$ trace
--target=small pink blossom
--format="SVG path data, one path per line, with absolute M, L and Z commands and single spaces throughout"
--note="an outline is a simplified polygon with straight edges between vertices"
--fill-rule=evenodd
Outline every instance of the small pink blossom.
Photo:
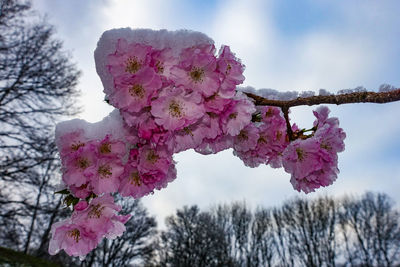
M 237 151 L 246 152 L 246 151 L 254 149 L 257 145 L 257 144 L 259 137 L 258 128 L 252 123 L 250 123 L 244 128 L 240 131 L 238 135 L 234 137 L 233 148 Z
M 120 176 L 121 181 L 119 189 L 119 193 L 123 196 L 130 196 L 136 199 L 140 198 L 152 192 L 154 188 L 153 186 L 145 184 L 142 177 L 137 168 L 137 161 L 129 161 L 125 166 L 124 174 Z
M 229 46 L 222 46 L 221 48 L 220 55 L 217 61 L 217 67 L 218 71 L 222 73 L 224 77 L 219 90 L 219 94 L 225 97 L 230 98 L 234 96 L 235 92 L 236 86 L 240 84 L 244 81 L 245 77 L 243 76 L 244 66 L 235 56 L 230 50 Z
M 234 136 L 238 135 L 241 130 L 251 122 L 252 115 L 256 110 L 253 103 L 243 95 L 237 95 L 234 100 L 229 105 L 221 116 L 221 122 L 224 133 Z
M 124 224 L 127 220 L 127 217 L 122 215 L 116 215 L 121 210 L 121 206 L 114 203 L 114 198 L 108 194 L 104 195 L 93 199 L 85 210 L 79 211 L 75 211 L 72 215 L 72 221 L 78 225 L 82 225 L 85 229 L 89 229 L 97 234 L 101 238 L 105 236 L 120 236 L 125 230 Z
M 104 158 L 118 158 L 120 159 L 124 157 L 126 153 L 126 145 L 124 142 L 117 140 L 113 140 L 111 135 L 106 135 L 106 137 L 102 140 L 101 140 L 97 146 L 98 147 L 97 152 L 99 157 Z
M 282 166 L 282 154 L 289 143 L 286 132 L 286 122 L 279 108 L 266 106 L 264 107 L 258 107 L 257 111 L 260 117 L 260 122 L 257 122 L 258 134 L 258 138 L 256 147 L 248 151 L 234 150 L 234 155 L 238 156 L 243 161 L 246 166 L 252 167 L 256 167 L 262 164 L 268 164 L 274 168 L 278 168 Z
M 336 179 L 339 171 L 337 167 L 337 153 L 344 150 L 344 144 L 345 134 L 342 129 L 338 127 L 339 124 L 337 118 L 328 118 L 329 109 L 325 108 L 318 108 L 314 113 L 318 120 L 313 124 L 317 128 L 314 135 L 304 140 L 299 139 L 294 141 L 288 146 L 283 155 L 283 165 L 286 171 L 292 174 L 291 181 L 294 188 L 299 191 L 303 191 L 306 193 L 312 192 L 316 189 L 322 186 L 327 186 L 333 183 Z
M 192 124 L 187 126 L 180 130 L 175 132 L 173 136 L 174 140 L 173 145 L 173 149 L 174 153 L 178 153 L 185 150 L 194 148 L 200 145 L 205 137 L 206 135 L 205 130 L 206 132 L 206 128 L 201 126 L 203 125 L 199 121 L 198 123 Z
M 318 141 L 314 138 L 308 138 L 310 139 L 303 140 L 299 139 L 294 141 L 288 146 L 284 152 L 283 157 L 283 166 L 286 172 L 290 173 L 298 179 L 303 179 L 309 175 L 313 172 L 322 169 L 323 163 L 320 152 L 320 145 Z
M 79 187 L 88 182 L 90 177 L 93 176 L 93 168 L 97 162 L 97 157 L 95 153 L 96 145 L 89 143 L 83 147 L 79 148 L 79 150 L 71 157 L 67 159 L 63 165 L 64 169 L 63 176 L 62 178 L 65 184 L 74 186 Z
M 158 74 L 163 76 L 165 77 L 169 77 L 172 67 L 178 64 L 178 59 L 173 56 L 172 49 L 170 48 L 166 48 L 162 50 L 154 50 L 151 55 L 151 61 L 150 66 L 152 66 Z
M 113 159 L 113 160 L 105 158 L 100 158 L 97 162 L 94 175 L 91 177 L 90 182 L 91 185 L 95 194 L 99 195 L 103 193 L 113 193 L 118 191 L 120 179 L 119 181 L 119 176 L 123 173 L 124 169 L 123 165 L 119 159 Z
M 217 93 L 216 93 L 211 96 L 206 98 L 204 102 L 204 104 L 206 112 L 211 112 L 215 114 L 220 114 L 231 104 L 232 100 L 233 99 L 229 98 L 222 97 Z
M 183 85 L 186 89 L 201 93 L 205 96 L 211 96 L 219 89 L 221 75 L 216 71 L 216 59 L 214 55 L 215 49 L 213 45 L 203 45 L 203 46 L 188 48 L 181 52 L 180 63 L 171 69 L 171 78 L 176 86 Z
M 173 89 L 165 89 L 164 94 L 157 99 L 152 102 L 151 114 L 155 117 L 155 122 L 159 125 L 170 131 L 179 130 L 195 122 L 204 115 L 204 107 L 201 103 L 202 99 L 197 93 L 186 94 L 182 88 L 175 88 Z
M 95 232 L 88 230 L 83 226 L 75 223 L 70 219 L 56 223 L 52 225 L 51 232 L 52 237 L 49 244 L 49 254 L 53 255 L 57 254 L 60 250 L 65 250 L 66 253 L 71 256 L 79 256 L 81 257 L 87 254 L 97 246 L 101 239 Z
M 119 77 L 119 79 L 115 80 L 115 84 L 116 90 L 109 96 L 109 100 L 111 104 L 117 108 L 131 112 L 139 112 L 143 108 L 149 106 L 151 97 L 153 97 L 157 90 L 161 88 L 162 83 L 160 78 L 151 67 L 147 67 L 142 70 L 135 76 L 130 76 L 126 75 Z
M 66 133 L 66 134 L 59 136 L 56 140 L 56 142 L 59 148 L 61 159 L 64 160 L 64 159 L 72 154 L 77 152 L 80 148 L 85 146 L 88 140 L 84 136 L 84 131 L 81 129 L 75 131 Z
M 115 77 L 126 74 L 135 74 L 141 70 L 149 64 L 151 59 L 151 53 L 152 49 L 151 46 L 135 43 L 130 44 L 124 39 L 122 38 L 118 40 L 115 53 L 108 55 L 108 68 L 111 74 Z
M 150 176 L 144 177 L 144 182 L 152 183 L 153 179 L 158 180 L 158 175 L 166 174 L 170 165 L 172 162 L 172 153 L 165 147 L 159 146 L 154 148 L 147 145 L 139 149 L 138 165 L 138 169 L 143 176 L 149 174 Z M 151 176 L 151 174 L 155 174 L 153 178 Z M 162 179 L 162 177 L 159 178 Z

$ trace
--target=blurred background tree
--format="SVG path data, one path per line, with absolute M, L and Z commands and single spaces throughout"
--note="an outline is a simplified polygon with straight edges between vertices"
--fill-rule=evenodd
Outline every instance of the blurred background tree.
M 61 179 L 61 167 L 54 140 L 54 131 L 56 123 L 78 113 L 80 109 L 77 104 L 79 95 L 78 82 L 80 72 L 71 60 L 71 55 L 63 50 L 61 41 L 56 38 L 54 28 L 32 9 L 30 1 L 16 0 L 0 0 L 0 151 L 0 246 L 44 258 L 49 258 L 47 250 L 52 224 L 66 217 L 71 211 L 63 205 L 62 196 L 54 194 Z M 124 266 L 134 262 L 140 262 L 142 258 L 151 257 L 154 246 L 152 242 L 155 233 L 156 223 L 154 218 L 149 216 L 139 201 L 127 201 L 119 201 L 125 212 L 133 215 L 131 220 L 127 223 L 127 233 L 119 239 L 105 241 L 82 262 L 68 256 L 62 252 L 50 259 L 69 266 Z
M 400 216 L 393 201 L 385 194 L 369 192 L 360 197 L 333 198 L 325 196 L 312 199 L 295 198 L 287 201 L 281 206 L 272 208 L 259 207 L 253 211 L 243 203 L 232 203 L 228 205 L 219 205 L 206 211 L 201 211 L 197 206 L 185 207 L 177 211 L 175 215 L 168 217 L 166 221 L 166 229 L 160 233 L 160 245 L 150 265 L 155 266 L 239 266 L 243 267 L 284 266 L 400 266 Z
M 5 0 L 1 2 L 0 27 L 0 170 L 0 203 L 2 207 L 0 214 L 0 239 L 1 245 L 28 253 L 43 255 L 47 250 L 48 236 L 51 224 L 62 215 L 60 196 L 54 195 L 55 186 L 60 182 L 60 164 L 54 142 L 54 126 L 60 119 L 79 113 L 79 108 L 76 104 L 79 93 L 77 86 L 80 73 L 70 59 L 70 55 L 62 50 L 62 43 L 54 37 L 54 28 L 32 10 L 29 1 Z

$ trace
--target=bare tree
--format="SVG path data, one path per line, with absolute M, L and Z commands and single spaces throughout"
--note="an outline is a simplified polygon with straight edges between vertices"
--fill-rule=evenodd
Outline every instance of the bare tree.
M 227 244 L 225 242 L 223 230 L 216 222 L 210 214 L 206 212 L 200 212 L 196 205 L 191 207 L 184 207 L 182 210 L 178 210 L 175 216 L 168 217 L 166 221 L 167 231 L 161 232 L 161 238 L 162 244 L 160 254 L 160 260 L 158 264 L 162 266 L 235 266 L 226 253 Z
M 286 244 L 281 241 L 281 245 L 286 246 L 290 249 L 289 253 L 292 263 L 289 265 L 322 266 L 336 266 L 336 255 L 337 251 L 335 226 L 337 222 L 337 212 L 334 200 L 327 197 L 323 198 L 319 198 L 315 200 L 295 199 L 284 204 L 281 209 L 278 220 L 285 225 L 284 230 L 285 239 Z M 280 248 L 281 251 L 286 248 Z
M 340 215 L 340 224 L 345 245 L 346 251 L 346 258 L 351 266 L 397 266 L 400 262 L 400 217 L 399 212 L 394 209 L 394 205 L 391 199 L 385 194 L 380 194 L 366 193 L 360 198 L 356 198 L 348 197 L 343 200 L 343 205 Z
M 62 50 L 62 42 L 54 38 L 54 31 L 53 27 L 31 10 L 30 2 L 21 0 L 2 0 L 1 4 L 0 23 L 0 183 L 0 203 L 2 207 L 0 214 L 0 244 L 15 249 L 30 253 L 43 254 L 47 242 L 51 224 L 46 222 L 53 221 L 63 213 L 58 211 L 61 205 L 60 197 L 53 194 L 56 185 L 60 180 L 60 166 L 54 141 L 54 126 L 57 121 L 79 111 L 76 105 L 78 93 L 76 86 L 78 81 L 79 72 L 71 61 L 69 55 Z

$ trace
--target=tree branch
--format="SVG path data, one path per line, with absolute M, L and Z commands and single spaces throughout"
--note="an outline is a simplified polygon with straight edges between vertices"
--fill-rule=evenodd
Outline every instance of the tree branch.
M 337 95 L 323 95 L 307 97 L 299 97 L 295 99 L 291 100 L 275 100 L 267 99 L 263 97 L 250 93 L 244 92 L 243 93 L 254 100 L 255 105 L 266 106 L 275 106 L 283 108 L 288 108 L 296 106 L 307 105 L 309 106 L 323 104 L 335 104 L 337 105 L 353 103 L 380 103 L 378 104 L 400 101 L 400 88 L 398 89 L 386 92 L 359 92 L 349 93 Z

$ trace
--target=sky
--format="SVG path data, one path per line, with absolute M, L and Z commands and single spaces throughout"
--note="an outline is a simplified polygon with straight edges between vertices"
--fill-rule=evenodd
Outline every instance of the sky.
M 244 84 L 258 88 L 271 88 L 281 91 L 295 90 L 300 91 L 309 90 L 317 92 L 321 87 L 333 93 L 341 89 L 363 86 L 369 90 L 376 90 L 385 83 L 400 87 L 400 1 L 371 1 L 365 0 L 343 1 L 314 0 L 282 1 L 243 0 L 197 1 L 171 0 L 98 0 L 85 1 L 77 0 L 33 0 L 34 8 L 47 16 L 47 20 L 56 27 L 56 37 L 64 41 L 64 46 L 83 73 L 78 86 L 82 93 L 80 101 L 85 110 L 78 117 L 91 122 L 99 121 L 114 109 L 105 103 L 102 84 L 96 72 L 93 54 L 98 40 L 103 32 L 110 29 L 123 27 L 176 30 L 187 29 L 203 32 L 215 41 L 217 49 L 222 44 L 228 45 L 246 66 Z M 331 110 L 331 115 L 339 118 L 341 126 L 347 134 L 345 151 L 339 154 L 339 176 L 334 184 L 307 195 L 295 191 L 289 181 L 291 176 L 282 169 L 273 169 L 267 166 L 248 168 L 228 150 L 214 155 L 204 156 L 189 150 L 176 155 L 178 178 L 166 188 L 143 198 L 143 203 L 162 226 L 165 216 L 170 215 L 183 206 L 197 204 L 203 209 L 218 204 L 244 200 L 251 208 L 275 206 L 292 197 L 299 196 L 312 198 L 326 194 L 336 196 L 347 194 L 361 194 L 367 190 L 387 193 L 400 205 L 400 126 L 399 122 L 400 102 L 379 105 L 373 104 L 328 105 Z M 291 110 L 291 120 L 304 128 L 310 128 L 314 119 L 312 111 L 316 107 L 297 107 Z

